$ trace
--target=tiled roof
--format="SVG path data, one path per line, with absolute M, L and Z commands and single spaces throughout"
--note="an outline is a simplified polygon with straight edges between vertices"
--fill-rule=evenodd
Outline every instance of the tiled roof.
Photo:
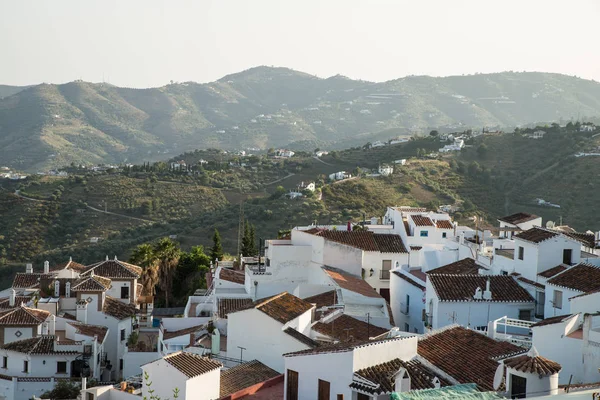
M 356 277 L 352 275 L 341 272 L 328 267 L 323 267 L 323 269 L 341 288 L 369 297 L 381 297 L 369 284 L 360 277 Z
M 492 275 L 488 276 L 480 275 L 455 275 L 433 274 L 428 277 L 440 301 L 481 301 L 504 302 L 534 302 L 534 298 L 510 276 L 500 275 Z M 486 284 L 489 279 L 490 283 L 490 290 L 492 293 L 492 300 L 487 300 L 483 299 L 477 300 L 473 298 L 478 287 L 481 289 L 482 293 L 486 288 Z
M 259 310 L 274 319 L 284 324 L 290 321 L 308 311 L 313 307 L 313 305 L 287 292 L 283 292 L 277 295 L 257 300 L 249 305 L 229 313 L 230 314 L 240 311 L 252 308 Z
M 494 378 L 498 365 L 498 359 L 522 353 L 524 349 L 505 341 L 497 341 L 484 335 L 460 326 L 451 326 L 447 328 L 421 337 L 418 343 L 418 354 L 461 383 L 476 383 L 482 390 L 492 391 Z
M 519 212 L 521 213 L 516 213 L 511 215 L 500 218 L 497 219 L 500 221 L 505 222 L 510 224 L 515 225 L 529 221 L 539 218 L 538 216 L 531 214 L 525 213 Z
M 412 213 L 410 212 L 418 213 L 427 212 L 427 208 L 421 207 L 401 206 L 397 207 L 393 207 L 395 210 L 403 212 Z
M 71 260 L 67 262 L 55 265 L 51 270 L 53 272 L 57 272 L 64 269 L 70 269 L 74 271 L 79 273 L 84 272 L 87 267 L 79 263 L 78 263 Z
M 476 263 L 476 261 L 472 258 L 467 258 L 427 271 L 427 274 L 452 274 L 456 275 L 465 274 L 478 274 L 480 269 L 485 268 Z
M 46 335 L 37 337 L 15 341 L 1 346 L 2 349 L 28 354 L 58 354 L 79 353 L 73 350 L 67 351 L 54 351 L 54 345 L 55 337 L 51 335 Z
M 592 233 L 569 232 L 562 232 L 566 235 L 578 241 L 584 245 L 586 247 L 591 248 L 595 248 L 596 246 L 596 239 L 594 234 Z
M 248 298 L 218 298 L 218 314 L 220 318 L 226 318 L 229 313 L 248 306 L 253 303 L 252 299 Z
M 557 232 L 551 231 L 536 227 L 527 230 L 522 232 L 514 236 L 516 238 L 535 243 L 540 243 L 551 238 L 558 236 L 560 234 Z
M 84 278 L 78 283 L 71 288 L 72 291 L 79 291 L 84 292 L 91 291 L 95 292 L 96 291 L 105 291 L 109 289 L 111 285 L 111 280 L 107 278 L 100 276 L 95 275 L 88 278 Z
M 86 336 L 91 337 L 97 336 L 99 343 L 103 343 L 106 336 L 108 332 L 108 328 L 104 326 L 97 325 L 85 324 L 79 322 L 71 321 L 66 322 L 72 326 L 76 328 L 76 333 Z
M 16 306 L 20 306 L 21 304 L 25 304 L 29 303 L 32 299 L 32 296 L 28 296 L 18 295 L 16 296 L 15 297 L 15 301 L 14 306 L 10 307 L 10 299 L 9 297 L 0 299 L 0 309 L 7 309 L 12 308 Z
M 241 271 L 236 271 L 231 269 L 225 268 L 221 268 L 219 274 L 219 279 L 220 279 L 234 283 L 241 284 L 243 285 L 245 282 L 245 273 Z
M 568 269 L 568 266 L 562 264 L 555 267 L 549 269 L 538 274 L 538 276 L 540 276 L 546 278 L 550 278 Z
M 322 345 L 313 349 L 302 350 L 294 352 L 283 354 L 284 357 L 291 356 L 298 356 L 318 354 L 348 352 L 358 348 L 366 347 L 388 341 L 403 340 L 410 336 L 399 336 L 392 338 L 385 338 L 380 340 L 347 342 L 340 342 L 333 344 L 328 344 Z
M 411 217 L 416 226 L 434 226 L 433 222 L 432 221 L 429 217 L 418 215 L 412 215 L 411 214 L 410 219 Z
M 45 281 L 53 279 L 54 275 L 53 274 L 33 273 L 17 273 L 13 281 L 12 288 L 40 288 L 40 281 Z
M 50 315 L 48 311 L 30 308 L 21 306 L 21 307 L 14 308 L 6 310 L 0 312 L 0 325 L 15 325 L 19 326 L 30 325 L 38 325 L 44 322 Z
M 373 394 L 387 394 L 395 391 L 395 383 L 394 374 L 401 368 L 405 368 L 411 380 L 411 390 L 419 390 L 435 388 L 433 381 L 436 377 L 439 379 L 441 387 L 449 386 L 450 382 L 436 374 L 417 360 L 405 361 L 397 358 L 390 361 L 359 370 L 353 373 L 361 378 L 373 383 L 376 387 L 359 383 L 355 380 L 349 387 L 365 392 Z
M 142 268 L 138 266 L 117 260 L 106 260 L 101 262 L 88 266 L 83 274 L 86 275 L 93 271 L 95 275 L 98 275 L 106 278 L 115 279 L 135 279 L 140 277 L 142 272 Z
M 427 288 L 422 284 L 420 283 L 408 276 L 404 274 L 399 271 L 392 271 L 392 273 L 416 287 L 421 288 L 419 289 L 424 290 Z
M 221 370 L 220 387 L 220 397 L 224 397 L 249 387 L 276 377 L 281 374 L 256 360 L 254 360 L 249 362 L 241 364 L 226 370 Z
M 181 329 L 174 331 L 169 331 L 165 330 L 163 333 L 163 339 L 166 340 L 177 337 L 181 336 L 195 333 L 202 330 L 206 328 L 206 325 L 198 325 L 190 327 Z
M 284 330 L 284 334 L 285 333 L 289 335 L 298 341 L 310 347 L 311 348 L 318 347 L 319 343 L 314 340 L 291 327 L 289 327 Z
M 192 378 L 222 367 L 222 364 L 211 359 L 196 354 L 185 352 L 177 352 L 164 357 L 164 360 L 189 378 Z
M 511 368 L 524 373 L 534 374 L 540 377 L 558 374 L 562 368 L 560 364 L 556 362 L 540 356 L 533 346 L 530 351 L 526 354 L 504 360 L 504 365 L 509 368 Z
M 547 283 L 583 292 L 589 292 L 594 291 L 600 288 L 600 268 L 591 264 L 585 263 L 579 263 L 573 267 L 555 276 L 547 281 Z
M 389 329 L 385 329 L 362 321 L 347 315 L 342 314 L 326 323 L 324 322 L 318 322 L 312 326 L 313 330 L 319 333 L 330 337 L 336 340 L 345 342 L 360 341 L 368 340 L 371 337 L 376 337 L 389 331 Z
M 452 221 L 446 220 L 439 220 L 437 221 L 436 222 L 436 227 L 439 229 L 454 229 L 454 227 L 451 222 Z
M 533 286 L 539 289 L 545 289 L 545 285 L 542 284 L 531 280 L 521 276 L 518 276 L 516 277 L 517 281 Z
M 103 310 L 104 313 L 117 319 L 122 320 L 127 319 L 135 315 L 137 311 L 133 304 L 126 304 L 116 299 L 109 296 L 106 296 L 104 303 Z
M 400 236 L 395 234 L 376 234 L 370 231 L 345 231 L 321 230 L 315 233 L 315 234 L 331 241 L 347 245 L 366 251 L 393 253 L 406 253 L 407 251 Z
M 563 322 L 578 314 L 565 314 L 567 315 L 562 315 L 550 317 L 542 320 L 530 326 L 532 327 L 536 327 L 550 325 Z
M 338 302 L 337 295 L 337 291 L 333 290 L 305 298 L 304 300 L 310 303 L 315 304 L 317 309 L 327 306 L 332 306 Z

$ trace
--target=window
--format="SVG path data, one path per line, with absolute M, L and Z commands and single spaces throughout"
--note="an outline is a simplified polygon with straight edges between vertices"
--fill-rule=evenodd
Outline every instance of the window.
M 124 364 L 122 357 L 119 361 L 119 368 L 122 372 Z
M 286 400 L 298 400 L 298 386 L 299 376 L 298 372 L 287 369 L 287 377 Z
M 67 362 L 65 361 L 58 361 L 57 364 L 57 374 L 66 374 L 67 372 Z
M 382 267 L 381 272 L 380 279 L 385 280 L 389 280 L 390 278 L 390 273 L 392 264 L 392 260 L 383 260 L 382 263 Z
M 570 265 L 572 264 L 572 249 L 564 249 L 563 252 L 563 261 L 561 261 L 565 264 Z
M 337 400 L 344 400 L 344 395 L 342 394 L 337 394 Z
M 329 400 L 330 398 L 330 382 L 321 380 L 319 378 L 318 383 L 318 400 Z
M 408 316 L 409 313 L 410 307 L 410 296 L 408 293 L 406 296 L 406 305 L 405 312 Z
M 553 299 L 552 304 L 553 302 L 553 307 L 557 309 L 562 309 L 562 295 L 563 295 L 562 291 L 556 290 L 554 290 L 553 295 Z
M 445 232 L 442 233 L 442 238 L 447 238 L 447 233 Z
M 519 260 L 523 260 L 524 258 L 524 248 L 521 246 L 519 246 L 518 249 L 518 258 Z
M 418 328 L 416 327 L 414 327 L 413 331 L 414 333 L 418 333 Z
M 121 329 L 120 334 L 120 340 L 123 341 L 126 339 L 126 333 L 125 329 Z
M 510 374 L 511 390 L 511 398 L 515 399 L 516 398 L 526 398 L 527 379 L 516 375 Z
M 125 286 L 121 287 L 121 299 L 129 299 L 129 288 L 128 286 Z
M 518 319 L 520 320 L 527 321 L 531 321 L 531 310 L 519 310 L 519 315 Z
M 28 373 L 28 369 L 29 363 L 26 359 L 23 364 L 23 372 Z
M 502 270 L 501 273 L 501 275 L 506 275 L 504 276 L 508 275 L 508 271 L 506 271 Z
M 7 369 L 8 357 L 6 356 L 3 357 L 2 368 Z
M 429 232 L 425 230 L 421 231 L 420 232 L 420 237 L 428 237 L 428 234 Z

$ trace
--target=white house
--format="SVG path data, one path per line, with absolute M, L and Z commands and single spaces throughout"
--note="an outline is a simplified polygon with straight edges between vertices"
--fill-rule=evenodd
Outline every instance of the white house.
M 425 278 L 421 276 L 421 271 L 407 271 L 403 269 L 397 269 L 392 272 L 390 284 L 390 305 L 393 315 L 395 325 L 406 332 L 424 333 L 424 329 L 423 312 L 425 308 L 426 295 L 425 297 L 426 287 Z
M 340 180 L 345 179 L 351 177 L 351 175 L 346 173 L 345 171 L 338 171 L 340 172 L 333 173 L 329 175 L 329 179 L 332 180 Z
M 187 166 L 187 164 L 182 160 L 178 160 L 180 161 L 172 162 L 171 164 L 171 168 L 175 170 L 184 170 Z
M 303 190 L 308 190 L 312 192 L 313 192 L 317 189 L 316 188 L 315 182 L 301 182 L 299 186 L 300 191 Z
M 499 237 L 510 239 L 519 232 L 527 230 L 537 226 L 538 227 L 542 225 L 542 218 L 535 215 L 521 212 L 497 219 L 500 224 L 500 230 Z
M 284 292 L 265 299 L 258 300 L 246 309 L 239 309 L 228 314 L 227 356 L 248 360 L 256 359 L 273 369 L 280 372 L 284 369 L 282 354 L 290 352 L 308 349 L 315 347 L 316 343 L 308 337 L 314 305 L 288 293 Z
M 510 276 L 500 275 L 485 276 L 481 275 L 462 275 L 428 274 L 426 285 L 427 324 L 434 330 L 455 323 L 470 327 L 487 328 L 488 322 L 504 316 L 522 320 L 532 320 L 534 314 L 535 302 L 534 298 Z
M 558 315 L 570 314 L 572 311 L 570 305 L 570 301 L 573 297 L 589 293 L 593 293 L 600 290 L 600 267 L 587 263 L 580 263 L 572 267 L 567 268 L 552 277 L 545 282 L 545 297 L 546 299 L 544 316 L 551 317 Z
M 327 155 L 330 153 L 327 151 L 318 151 L 314 154 L 318 157 L 322 157 L 323 155 Z
M 399 159 L 394 161 L 394 164 L 398 164 L 402 166 L 406 165 L 407 161 L 406 159 Z
M 558 394 L 559 375 L 563 367 L 558 363 L 541 356 L 533 346 L 527 354 L 518 356 L 503 360 L 503 364 L 506 368 L 506 392 L 513 398 L 536 397 L 546 395 L 554 395 Z
M 144 376 L 149 378 L 143 380 L 142 397 L 148 398 L 152 395 L 163 399 L 174 397 L 174 391 L 178 392 L 176 397 L 183 400 L 212 400 L 220 398 L 220 372 L 222 364 L 209 358 L 187 352 L 178 352 L 166 356 L 150 363 L 141 366 Z
M 378 169 L 378 173 L 383 176 L 388 176 L 394 173 L 394 169 L 392 165 L 388 165 L 384 164 L 383 165 L 379 165 Z

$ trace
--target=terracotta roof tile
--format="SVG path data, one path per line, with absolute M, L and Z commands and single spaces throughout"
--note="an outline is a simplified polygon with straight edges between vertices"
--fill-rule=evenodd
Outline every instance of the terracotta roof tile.
M 427 208 L 423 207 L 422 207 L 401 206 L 397 207 L 393 207 L 395 210 L 403 212 L 412 213 L 420 213 L 427 212 Z
M 381 298 L 381 297 L 374 288 L 373 288 L 365 281 L 361 278 L 327 267 L 321 268 L 343 289 L 347 290 L 369 297 L 374 297 Z
M 568 269 L 568 266 L 562 264 L 555 267 L 549 269 L 538 274 L 538 276 L 540 276 L 546 278 L 550 278 Z
M 115 279 L 136 279 L 140 277 L 142 272 L 142 268 L 138 266 L 117 260 L 107 260 L 88 266 L 87 268 L 83 273 L 83 275 L 88 275 L 93 271 L 95 275 L 98 275 L 106 278 Z
M 295 329 L 291 327 L 289 327 L 284 330 L 284 334 L 285 333 L 289 335 L 298 341 L 310 347 L 310 348 L 314 348 L 319 346 L 319 343 L 311 338 L 303 334 Z
M 320 230 L 313 234 L 331 241 L 347 245 L 366 251 L 394 253 L 406 253 L 407 251 L 400 236 L 395 234 L 376 234 L 370 231 L 346 231 Z
M 206 329 L 206 325 L 202 324 L 203 325 L 198 325 L 173 331 L 164 330 L 163 334 L 163 339 L 166 340 L 181 336 L 195 333 Z
M 19 295 L 15 296 L 15 305 L 11 307 L 10 304 L 10 299 L 9 297 L 0 299 L 0 309 L 8 309 L 20 306 L 22 304 L 28 304 L 33 298 L 32 296 L 28 296 Z
M 550 239 L 559 235 L 559 233 L 557 232 L 546 230 L 541 228 L 535 227 L 515 235 L 515 238 L 517 238 L 534 243 L 540 243 L 546 240 Z
M 561 232 L 568 236 L 578 241 L 584 245 L 585 247 L 592 248 L 592 249 L 596 247 L 596 239 L 594 234 L 592 233 L 569 232 Z
M 563 369 L 560 364 L 556 362 L 540 356 L 534 348 L 532 348 L 529 353 L 515 357 L 507 359 L 503 362 L 506 367 L 514 369 L 521 372 L 538 375 L 539 377 L 557 374 Z
M 418 343 L 418 354 L 461 383 L 475 383 L 483 390 L 492 392 L 494 378 L 498 365 L 498 359 L 522 353 L 524 349 L 505 341 L 497 341 L 484 335 L 460 326 L 452 326 L 444 329 L 421 337 Z
M 106 296 L 104 303 L 103 310 L 104 313 L 117 319 L 122 320 L 127 319 L 135 315 L 137 311 L 134 305 L 130 304 L 126 304 L 116 299 L 109 296 Z
M 362 321 L 347 315 L 342 314 L 328 322 L 318 322 L 312 326 L 313 330 L 321 334 L 342 342 L 363 341 L 367 340 L 371 337 L 376 337 L 389 331 L 389 329 L 385 329 Z
M 531 280 L 521 276 L 516 277 L 517 281 L 533 286 L 539 289 L 545 289 L 545 285 L 542 284 Z
M 313 305 L 287 292 L 280 293 L 280 294 L 266 298 L 260 299 L 235 311 L 228 313 L 231 314 L 252 308 L 259 310 L 274 319 L 284 324 L 298 317 L 313 308 Z
M 374 239 L 380 252 L 389 253 L 407 253 L 407 250 L 400 236 L 396 234 L 373 234 Z
M 454 227 L 450 220 L 439 220 L 437 221 L 436 222 L 436 227 L 439 229 L 454 229 Z
M 219 277 L 219 279 L 225 280 L 226 281 L 243 285 L 245 282 L 245 273 L 241 271 L 238 271 L 226 268 L 220 268 Z
M 305 298 L 304 300 L 308 302 L 316 305 L 316 309 L 337 304 L 338 301 L 337 296 L 337 291 L 333 290 Z
M 87 278 L 83 278 L 76 284 L 70 289 L 73 291 L 79 291 L 83 292 L 92 291 L 104 291 L 108 290 L 111 286 L 111 280 L 107 278 L 100 276 L 95 275 Z
M 242 308 L 246 308 L 253 303 L 253 300 L 249 298 L 218 298 L 218 314 L 219 318 L 225 318 L 226 320 L 228 314 Z
M 480 269 L 484 269 L 481 265 L 477 264 L 475 260 L 471 258 L 467 258 L 427 271 L 427 274 L 451 274 L 455 275 L 466 274 L 478 274 Z
M 453 275 L 433 274 L 428 277 L 440 301 L 481 301 L 504 302 L 534 302 L 533 297 L 510 276 L 500 275 Z M 490 283 L 490 290 L 492 293 L 492 300 L 481 299 L 477 300 L 473 298 L 478 287 L 481 289 L 482 293 L 486 288 L 486 284 L 489 279 Z
M 57 272 L 64 269 L 70 269 L 76 272 L 80 273 L 85 271 L 87 267 L 84 265 L 71 260 L 67 262 L 55 265 L 50 271 L 53 272 Z
M 97 325 L 85 324 L 79 322 L 71 321 L 66 322 L 72 326 L 76 328 L 76 333 L 86 336 L 91 337 L 97 336 L 99 343 L 103 343 L 106 336 L 108 332 L 108 328 L 104 326 Z
M 547 283 L 554 285 L 568 288 L 583 292 L 591 292 L 600 289 L 600 268 L 591 264 L 585 263 L 579 263 L 573 267 L 555 276 L 547 281 Z
M 500 221 L 515 225 L 529 221 L 539 218 L 538 216 L 531 214 L 525 213 L 519 212 L 521 213 L 516 213 L 511 215 L 499 218 L 497 219 Z
M 271 379 L 281 375 L 280 373 L 270 368 L 257 360 L 255 360 L 241 364 L 226 370 L 221 370 L 220 387 L 220 397 L 224 397 L 237 392 L 241 390 Z
M 431 219 L 429 217 L 418 215 L 410 215 L 411 220 L 412 219 L 416 226 L 435 226 Z
M 333 344 L 325 344 L 313 349 L 302 350 L 294 352 L 283 354 L 284 357 L 293 356 L 299 356 L 319 354 L 347 352 L 352 351 L 357 348 L 367 347 L 389 341 L 403 340 L 412 336 L 398 336 L 393 338 L 387 338 L 376 340 L 372 340 L 348 342 L 340 342 Z
M 40 281 L 48 281 L 54 278 L 54 274 L 32 273 L 17 273 L 13 281 L 12 287 L 24 289 L 29 288 L 40 288 Z
M 222 364 L 211 359 L 196 354 L 184 352 L 178 352 L 165 356 L 163 359 L 189 378 L 193 378 L 222 367 Z
M 562 315 L 550 317 L 542 320 L 530 326 L 533 327 L 537 327 L 555 324 L 563 322 L 573 317 L 578 314 L 565 314 L 567 315 Z
M 67 351 L 55 351 L 54 346 L 55 336 L 49 335 L 42 336 L 26 339 L 16 341 L 0 346 L 3 350 L 8 350 L 26 354 L 62 354 L 77 353 L 79 352 L 71 350 Z
M 421 289 L 421 290 L 425 290 L 426 288 L 423 284 L 418 282 L 414 279 L 399 271 L 392 271 L 393 274 L 406 281 L 412 285 Z
M 19 307 L 6 310 L 0 312 L 0 325 L 15 325 L 19 326 L 30 325 L 38 325 L 44 322 L 50 315 L 50 313 L 44 310 L 36 309 L 21 306 Z
M 401 368 L 405 368 L 411 380 L 411 390 L 417 390 L 430 389 L 435 387 L 433 381 L 436 377 L 439 379 L 441 387 L 449 386 L 450 382 L 436 374 L 417 360 L 405 361 L 398 358 L 389 361 L 356 371 L 354 374 L 378 386 L 377 388 L 354 381 L 349 387 L 373 394 L 388 394 L 395 391 L 395 383 L 394 374 Z

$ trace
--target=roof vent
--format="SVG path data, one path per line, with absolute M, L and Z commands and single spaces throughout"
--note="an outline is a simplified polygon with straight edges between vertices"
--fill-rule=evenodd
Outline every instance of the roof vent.
M 482 291 L 480 287 L 477 287 L 474 294 L 473 298 L 477 300 L 481 300 L 482 298 Z
M 483 299 L 487 300 L 491 300 L 492 298 L 492 293 L 490 289 L 490 280 L 488 277 L 486 284 L 486 289 L 483 293 Z

